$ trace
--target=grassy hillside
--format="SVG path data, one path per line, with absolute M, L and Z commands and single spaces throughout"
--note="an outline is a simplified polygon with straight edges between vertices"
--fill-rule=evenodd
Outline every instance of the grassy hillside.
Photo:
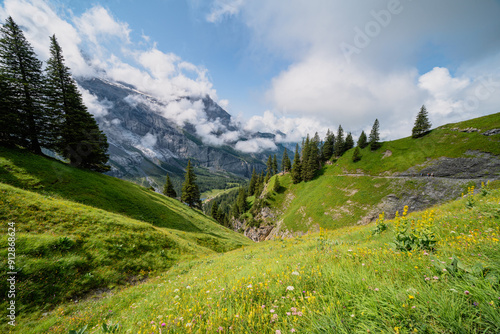
M 368 147 L 362 150 L 362 160 L 356 163 L 352 161 L 353 148 L 347 152 L 331 165 L 325 165 L 312 181 L 292 185 L 290 173 L 279 177 L 281 190 L 277 193 L 268 190 L 267 201 L 270 207 L 275 211 L 282 222 L 281 230 L 298 231 L 318 230 L 319 227 L 331 229 L 358 223 L 364 217 L 377 217 L 376 208 L 386 196 L 393 195 L 398 198 L 421 197 L 420 202 L 436 203 L 436 197 L 429 196 L 429 191 L 447 190 L 443 196 L 449 196 L 453 193 L 459 196 L 461 192 L 467 192 L 467 187 L 473 185 L 478 186 L 487 179 L 467 180 L 447 180 L 439 178 L 403 177 L 390 177 L 396 173 L 405 171 L 412 167 L 443 157 L 455 158 L 468 156 L 468 151 L 481 151 L 500 156 L 500 135 L 486 136 L 481 134 L 488 130 L 500 128 L 500 113 L 468 121 L 439 127 L 422 138 L 414 139 L 410 137 L 383 143 L 381 148 L 373 152 Z M 464 133 L 456 129 L 474 128 L 481 132 Z M 272 189 L 277 176 L 273 176 L 267 189 Z M 402 211 L 404 204 L 402 202 L 397 210 Z M 499 177 L 500 170 L 491 172 Z
M 496 155 L 500 155 L 500 135 L 486 136 L 481 134 L 488 130 L 500 128 L 500 113 L 494 114 L 462 122 L 444 125 L 433 130 L 428 134 L 420 138 L 415 139 L 408 137 L 393 141 L 383 142 L 381 148 L 373 152 L 367 147 L 361 151 L 362 159 L 356 163 L 352 162 L 353 148 L 336 162 L 337 173 L 363 173 L 371 175 L 389 174 L 406 171 L 411 167 L 425 163 L 431 160 L 443 157 L 456 158 L 466 156 L 467 151 L 474 151 L 487 152 Z M 473 128 L 481 131 L 469 133 L 458 131 Z M 386 151 L 390 151 L 391 156 L 387 156 Z
M 182 263 L 149 282 L 107 295 L 102 299 L 61 306 L 44 317 L 27 315 L 18 319 L 23 333 L 64 333 L 87 326 L 87 333 L 103 333 L 102 324 L 119 325 L 118 333 L 291 333 L 498 333 L 500 329 L 500 189 L 486 189 L 479 193 L 428 211 L 405 216 L 396 221 L 383 221 L 365 226 L 347 227 L 286 240 L 267 241 L 227 253 Z M 412 243 L 416 248 L 409 251 L 398 250 L 397 245 L 401 233 L 409 237 L 412 226 L 417 239 Z M 430 248 L 424 248 L 426 237 L 436 241 Z M 410 230 L 403 233 L 401 227 L 406 225 Z M 489 187 L 499 188 L 498 182 Z M 385 223 L 387 230 L 380 228 Z
M 215 252 L 189 241 L 183 233 L 176 230 L 154 227 L 153 225 L 91 207 L 22 190 L 0 183 L 0 220 L 6 231 L 8 223 L 13 223 L 16 234 L 16 261 L 18 301 L 20 306 L 18 310 L 22 312 L 26 309 L 42 311 L 53 305 L 70 298 L 78 299 L 87 292 L 100 288 L 112 288 L 127 281 L 140 279 L 152 273 L 165 270 L 181 259 L 197 257 Z M 3 269 L 7 267 L 7 240 L 5 233 L 0 240 L 0 251 Z M 3 296 L 7 295 L 6 269 L 1 271 L 0 289 Z M 2 306 L 2 313 L 6 309 Z
M 158 227 L 163 227 L 186 232 L 199 233 L 218 238 L 233 248 L 249 243 L 246 238 L 223 227 L 200 212 L 191 209 L 176 200 L 167 197 L 135 184 L 101 174 L 71 167 L 54 159 L 37 156 L 26 151 L 4 148 L 0 147 L 0 182 L 23 189 L 91 206 L 153 224 Z
M 273 208 L 277 208 L 281 214 L 280 218 L 286 228 L 292 231 L 301 231 L 305 232 L 311 229 L 316 230 L 320 227 L 332 229 L 356 223 L 358 219 L 369 212 L 374 204 L 378 203 L 393 190 L 392 180 L 383 178 L 377 179 L 368 176 L 360 177 L 339 176 L 334 173 L 334 168 L 330 166 L 322 169 L 322 175 L 309 182 L 304 182 L 294 185 L 291 180 L 291 175 L 280 176 L 281 191 L 277 193 L 269 192 L 268 201 Z M 275 177 L 271 181 L 271 188 Z
M 166 270 L 174 264 L 187 258 L 199 258 L 213 253 L 231 250 L 251 243 L 247 238 L 221 226 L 198 211 L 193 210 L 178 201 L 166 197 L 134 184 L 97 173 L 76 169 L 52 159 L 40 157 L 21 150 L 0 148 L 0 221 L 7 232 L 8 223 L 16 225 L 16 258 L 18 311 L 22 313 L 35 311 L 42 312 L 63 301 L 79 299 L 90 292 L 109 289 L 134 282 Z M 7 233 L 0 238 L 0 249 L 3 269 L 7 264 Z M 8 270 L 2 270 L 0 288 L 2 295 L 6 296 L 7 287 L 6 274 Z M 4 296 L 1 315 L 5 313 L 6 300 Z

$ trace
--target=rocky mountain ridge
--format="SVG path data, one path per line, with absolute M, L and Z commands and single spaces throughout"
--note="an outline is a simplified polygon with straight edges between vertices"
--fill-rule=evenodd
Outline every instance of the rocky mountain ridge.
M 96 118 L 101 128 L 108 137 L 111 170 L 108 174 L 120 178 L 137 181 L 139 178 L 153 186 L 157 186 L 167 173 L 182 177 L 187 160 L 191 159 L 194 165 L 214 172 L 246 178 L 250 177 L 253 169 L 259 172 L 265 168 L 264 159 L 268 157 L 263 153 L 249 154 L 234 150 L 230 144 L 213 144 L 205 142 L 197 132 L 195 125 L 189 122 L 180 123 L 166 117 L 162 113 L 168 105 L 151 95 L 138 91 L 135 87 L 125 83 L 108 81 L 103 78 L 77 79 L 79 85 L 93 95 L 106 106 L 106 112 Z M 186 97 L 173 102 L 185 103 L 188 107 L 195 105 L 203 110 L 206 121 L 218 125 L 211 134 L 215 138 L 227 132 L 234 132 L 238 131 L 229 114 L 208 96 L 203 97 Z M 275 136 L 271 134 L 260 134 L 248 134 L 249 138 L 261 136 Z

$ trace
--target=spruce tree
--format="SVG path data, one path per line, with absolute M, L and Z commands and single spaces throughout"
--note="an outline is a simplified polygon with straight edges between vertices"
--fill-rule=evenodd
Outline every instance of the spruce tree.
M 19 111 L 15 104 L 15 97 L 9 84 L 9 80 L 0 72 L 0 141 L 0 145 L 8 146 L 23 145 L 22 136 L 20 129 Z
M 263 190 L 264 186 L 264 172 L 262 171 L 258 178 L 256 183 L 254 195 L 256 198 L 260 196 Z
M 311 145 L 311 141 L 308 134 L 303 144 L 301 151 L 302 151 L 301 162 L 301 179 L 305 181 L 309 180 L 308 179 L 309 171 L 309 166 L 308 164 L 310 156 L 311 151 L 310 149 Z
M 219 207 L 217 203 L 218 202 L 214 202 L 212 206 L 211 213 L 211 217 L 215 219 L 215 220 L 219 222 L 220 218 L 220 214 Z
M 199 188 L 195 182 L 196 180 L 196 176 L 190 160 L 188 160 L 188 164 L 186 168 L 185 180 L 183 184 L 182 189 L 181 201 L 185 203 L 191 207 L 200 208 L 201 204 Z
M 271 172 L 268 171 L 266 174 L 264 181 L 264 184 L 267 184 L 269 181 L 271 177 Z
M 360 160 L 361 159 L 361 155 L 359 146 L 356 146 L 353 153 L 352 160 L 354 162 L 356 162 Z
M 257 185 L 258 179 L 258 177 L 256 173 L 255 168 L 253 168 L 252 175 L 249 183 L 248 192 L 250 194 L 254 194 L 256 185 Z
M 172 183 L 170 178 L 168 174 L 167 173 L 166 180 L 163 190 L 163 194 L 167 196 L 172 198 L 176 198 L 177 196 L 177 194 Z
M 277 174 L 278 172 L 278 165 L 277 158 L 276 154 L 274 154 L 272 162 L 273 175 Z
M 280 190 L 281 186 L 279 181 L 279 177 L 278 175 L 276 176 L 275 177 L 273 189 L 274 192 L 278 192 Z
M 357 146 L 361 148 L 362 149 L 368 146 L 367 137 L 364 131 L 363 130 L 359 137 L 357 142 Z
M 232 207 L 231 211 L 231 215 L 236 218 L 239 218 L 240 214 L 237 200 L 235 200 Z
M 345 142 L 344 137 L 344 133 L 343 129 L 341 125 L 339 125 L 339 126 L 336 138 L 335 139 L 334 150 L 334 154 L 338 157 L 340 157 L 344 152 L 344 146 Z
M 10 94 L 10 105 L 16 108 L 9 110 L 8 114 L 2 115 L 3 123 L 7 121 L 15 121 L 8 129 L 8 136 L 20 144 L 27 147 L 36 154 L 42 154 L 41 147 L 52 148 L 55 141 L 54 134 L 52 130 L 54 121 L 45 111 L 43 91 L 44 79 L 42 69 L 42 62 L 38 60 L 32 47 L 26 39 L 22 31 L 10 16 L 0 29 L 0 75 L 4 75 Z
M 46 70 L 47 76 L 46 94 L 47 98 L 47 109 L 51 115 L 62 115 L 63 118 L 58 130 L 59 138 L 56 148 L 59 154 L 68 159 L 72 165 L 98 171 L 106 171 L 110 169 L 106 164 L 109 157 L 107 154 L 108 145 L 106 136 L 99 128 L 94 118 L 88 111 L 82 100 L 82 97 L 75 82 L 70 73 L 69 68 L 65 65 L 61 47 L 60 47 L 54 34 L 50 39 L 51 42 L 50 49 L 51 58 L 47 61 L 47 66 Z
M 272 155 L 269 155 L 268 159 L 266 163 L 266 172 L 271 175 L 272 175 L 273 171 L 273 166 Z
M 302 170 L 301 161 L 299 153 L 299 146 L 297 143 L 296 145 L 293 164 L 291 171 L 292 176 L 292 180 L 294 184 L 300 183 L 302 180 Z
M 346 137 L 344 145 L 344 151 L 346 151 L 354 147 L 354 142 L 352 137 L 352 133 L 351 135 L 350 131 Z
M 239 215 L 243 214 L 244 213 L 249 209 L 247 201 L 247 194 L 245 188 L 241 187 L 239 190 L 238 196 L 237 199 L 237 203 Z
M 381 145 L 379 141 L 380 140 L 379 135 L 379 123 L 378 119 L 376 119 L 373 125 L 371 132 L 369 136 L 369 141 L 370 149 L 373 151 L 378 149 Z
M 282 169 L 285 173 L 290 171 L 291 169 L 291 162 L 288 155 L 287 150 L 285 147 L 282 159 Z
M 326 162 L 327 161 L 331 158 L 334 153 L 335 135 L 328 129 L 323 146 L 322 147 L 321 157 L 322 162 Z
M 413 138 L 417 138 L 422 136 L 426 134 L 430 129 L 431 128 L 431 124 L 428 118 L 428 114 L 425 105 L 422 105 L 422 106 L 416 118 L 413 129 L 412 130 L 412 136 Z
M 315 136 L 311 139 L 307 136 L 305 143 L 304 153 L 302 157 L 302 166 L 301 164 L 302 172 L 302 180 L 307 181 L 311 181 L 314 177 L 315 173 L 319 167 L 319 157 L 320 157 L 319 153 L 318 140 L 319 136 Z

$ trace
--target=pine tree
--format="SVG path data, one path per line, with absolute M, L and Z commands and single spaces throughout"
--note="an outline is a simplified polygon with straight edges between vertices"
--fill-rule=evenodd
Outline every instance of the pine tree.
M 280 190 L 281 186 L 279 181 L 279 177 L 278 175 L 276 176 L 275 177 L 273 189 L 274 192 L 278 192 Z
M 359 146 L 356 146 L 353 153 L 352 160 L 354 162 L 356 162 L 360 160 L 361 159 L 361 155 Z
M 272 162 L 273 175 L 277 174 L 278 172 L 278 165 L 277 158 L 276 154 L 274 154 Z
M 288 155 L 287 150 L 285 147 L 282 159 L 282 168 L 283 172 L 287 173 L 288 172 L 291 170 L 291 162 Z
M 220 224 L 224 226 L 229 227 L 228 224 L 227 215 L 222 211 L 220 207 L 219 207 L 217 211 L 217 220 Z
M 308 162 L 309 162 L 311 150 L 310 151 L 311 145 L 311 141 L 308 134 L 302 147 L 301 168 L 301 179 L 305 181 L 308 181 L 310 172 Z
M 364 131 L 363 130 L 359 137 L 357 142 L 357 146 L 361 148 L 362 149 L 368 146 L 367 137 Z
M 293 183 L 296 184 L 301 182 L 302 180 L 302 175 L 301 177 L 302 171 L 301 162 L 299 152 L 299 146 L 297 143 L 296 146 L 293 164 L 291 171 Z
M 15 109 L 11 109 L 7 115 L 2 115 L 3 123 L 8 120 L 16 122 L 9 129 L 8 137 L 14 139 L 16 143 L 26 146 L 33 152 L 37 154 L 42 154 L 41 147 L 52 148 L 55 138 L 52 131 L 53 121 L 46 113 L 43 97 L 43 91 L 44 79 L 42 69 L 42 62 L 38 60 L 32 47 L 26 39 L 22 31 L 10 16 L 0 30 L 0 73 L 6 80 L 11 96 L 10 106 L 15 106 Z
M 218 204 L 216 203 L 218 202 L 214 202 L 212 206 L 211 213 L 211 217 L 218 221 L 220 220 L 220 216 L 219 213 L 220 213 Z
M 416 118 L 414 126 L 412 130 L 412 136 L 413 138 L 417 138 L 427 134 L 431 127 L 431 124 L 428 118 L 428 114 L 425 105 L 422 105 L 422 106 Z
M 7 79 L 0 71 L 0 141 L 0 145 L 10 146 L 19 145 L 24 146 L 22 140 L 20 129 L 19 111 L 15 104 L 15 97 Z
M 240 214 L 237 200 L 235 201 L 234 201 L 231 211 L 231 215 L 236 218 L 239 218 Z
M 334 154 L 335 136 L 332 132 L 328 129 L 323 146 L 322 145 L 322 150 L 321 154 L 322 158 L 321 157 L 322 162 L 325 162 L 329 160 L 332 156 Z
M 252 175 L 249 183 L 248 192 L 250 194 L 254 194 L 256 186 L 258 181 L 258 177 L 256 173 L 255 168 L 253 168 Z
M 346 137 L 344 145 L 344 151 L 348 151 L 350 149 L 354 147 L 354 142 L 352 137 L 352 133 L 351 135 L 350 131 Z
M 273 168 L 272 155 L 269 155 L 268 159 L 266 163 L 266 172 L 271 175 L 272 175 L 273 171 Z
M 372 151 L 377 150 L 381 145 L 379 141 L 380 140 L 379 135 L 379 123 L 378 119 L 376 119 L 373 125 L 371 132 L 369 136 L 369 144 Z
M 264 184 L 267 184 L 269 181 L 271 177 L 271 173 L 268 171 L 266 174 L 264 181 Z
M 236 204 L 237 203 L 239 215 L 243 214 L 244 213 L 249 209 L 247 201 L 247 194 L 245 188 L 243 188 L 243 187 L 239 189 L 239 191 Z
M 163 190 L 163 194 L 167 196 L 172 198 L 176 198 L 177 196 L 177 194 L 172 183 L 170 178 L 168 174 L 167 173 L 166 180 Z
M 304 181 L 309 181 L 314 178 L 315 174 L 319 167 L 319 150 L 317 141 L 319 137 L 315 136 L 309 142 L 308 150 L 308 154 L 305 161 L 303 160 L 302 168 L 303 178 Z
M 183 184 L 182 189 L 181 201 L 185 203 L 191 207 L 200 208 L 201 205 L 199 188 L 195 182 L 196 180 L 196 176 L 190 160 L 188 160 L 188 164 L 186 168 L 185 180 Z
M 262 171 L 257 180 L 257 183 L 256 183 L 254 195 L 256 198 L 260 196 L 263 190 L 264 186 L 264 172 Z
M 341 125 L 339 125 L 339 126 L 336 138 L 335 139 L 334 150 L 334 154 L 338 157 L 340 157 L 344 152 L 344 144 L 345 142 L 344 137 L 344 133 L 343 129 Z
M 47 63 L 46 71 L 47 75 L 46 96 L 48 97 L 47 108 L 50 114 L 63 117 L 63 121 L 58 125 L 59 129 L 58 133 L 59 137 L 56 148 L 59 153 L 70 161 L 71 165 L 90 169 L 98 171 L 106 171 L 110 169 L 106 164 L 109 157 L 107 154 L 108 145 L 106 136 L 99 128 L 94 118 L 88 111 L 82 100 L 81 94 L 78 90 L 76 83 L 72 77 L 69 68 L 65 66 L 61 48 L 58 43 L 55 35 L 50 38 L 51 43 L 50 50 L 51 56 Z

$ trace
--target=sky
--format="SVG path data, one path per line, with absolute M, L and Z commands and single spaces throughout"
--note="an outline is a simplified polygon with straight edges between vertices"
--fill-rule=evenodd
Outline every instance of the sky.
M 500 0 L 371 0 L 310 0 L 150 0 L 146 1 L 122 0 L 71 1 L 67 0 L 5 0 L 0 3 L 0 21 L 11 15 L 22 28 L 41 59 L 48 59 L 49 36 L 55 33 L 62 47 L 68 65 L 75 76 L 98 76 L 135 85 L 140 90 L 174 103 L 180 97 L 209 95 L 230 113 L 246 130 L 287 134 L 280 141 L 300 141 L 307 133 L 324 135 L 328 128 L 335 130 L 341 125 L 356 138 L 362 130 L 369 133 L 375 119 L 379 120 L 382 141 L 409 136 L 420 107 L 425 104 L 433 127 L 500 111 Z M 196 105 L 172 105 L 165 115 L 181 122 L 188 121 L 186 110 L 196 110 Z M 108 104 L 83 91 L 84 99 L 95 116 L 104 115 Z M 211 132 L 215 126 L 205 122 L 199 126 L 199 134 Z M 253 151 L 270 144 L 258 142 Z

